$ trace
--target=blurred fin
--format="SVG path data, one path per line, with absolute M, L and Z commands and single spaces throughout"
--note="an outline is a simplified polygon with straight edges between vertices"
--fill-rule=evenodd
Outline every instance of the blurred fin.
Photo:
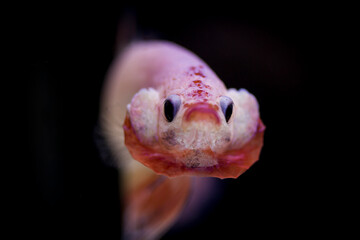
M 119 53 L 130 43 L 138 38 L 137 34 L 138 34 L 137 28 L 136 15 L 135 11 L 130 8 L 126 8 L 128 9 L 125 9 L 122 15 L 119 20 L 116 38 L 116 52 Z
M 170 178 L 154 174 L 145 184 L 138 186 L 139 187 L 125 195 L 125 205 L 127 206 L 123 220 L 124 226 L 123 239 L 130 240 L 152 240 L 159 239 L 175 222 L 179 216 L 187 202 L 189 197 L 191 181 L 191 177 L 180 177 Z
M 175 235 L 179 232 L 184 231 L 184 229 L 189 229 L 196 228 L 196 224 L 200 222 L 210 214 L 214 208 L 219 202 L 223 195 L 224 183 L 221 179 L 210 177 L 192 177 L 192 183 L 191 188 L 187 202 L 185 207 L 178 219 L 169 232 L 169 236 Z
M 147 26 L 147 19 L 143 19 L 143 24 L 138 20 L 136 10 L 131 8 L 126 8 L 122 14 L 119 20 L 116 38 L 116 52 L 119 53 L 125 48 L 132 42 L 136 41 L 149 40 L 156 40 L 161 38 L 162 34 L 151 27 Z
M 116 168 L 118 167 L 118 162 L 117 164 L 116 158 L 112 153 L 110 149 L 109 145 L 108 145 L 103 133 L 102 134 L 101 128 L 99 124 L 97 124 L 94 129 L 93 134 L 93 139 L 96 146 L 98 150 L 99 155 L 101 159 L 105 164 L 105 165 Z

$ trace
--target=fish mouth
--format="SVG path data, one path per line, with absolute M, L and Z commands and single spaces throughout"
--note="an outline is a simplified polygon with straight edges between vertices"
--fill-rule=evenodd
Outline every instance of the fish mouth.
M 213 105 L 205 103 L 199 103 L 192 105 L 185 111 L 184 115 L 184 119 L 186 122 L 199 121 L 203 121 L 212 122 L 218 124 L 220 124 L 220 119 L 217 113 L 217 110 L 215 110 L 219 108 L 215 105 Z

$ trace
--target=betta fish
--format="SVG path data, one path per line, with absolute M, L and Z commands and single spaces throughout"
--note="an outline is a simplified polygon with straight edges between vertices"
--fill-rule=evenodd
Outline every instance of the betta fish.
M 108 74 L 102 93 L 100 117 L 102 134 L 121 172 L 121 180 L 124 202 L 123 231 L 124 239 L 159 239 L 174 223 L 187 205 L 194 179 L 204 177 L 223 178 L 237 178 L 259 159 L 265 127 L 260 118 L 258 102 L 254 96 L 245 89 L 228 89 L 207 64 L 192 52 L 174 43 L 163 41 L 138 41 L 127 46 L 115 60 Z

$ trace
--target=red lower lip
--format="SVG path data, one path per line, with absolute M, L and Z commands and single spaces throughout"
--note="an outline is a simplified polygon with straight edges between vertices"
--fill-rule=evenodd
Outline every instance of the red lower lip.
M 220 123 L 220 120 L 216 111 L 213 106 L 209 104 L 199 103 L 200 104 L 193 105 L 187 109 L 184 115 L 185 122 L 186 121 L 195 121 L 200 120 L 207 121 L 212 121 L 216 123 Z

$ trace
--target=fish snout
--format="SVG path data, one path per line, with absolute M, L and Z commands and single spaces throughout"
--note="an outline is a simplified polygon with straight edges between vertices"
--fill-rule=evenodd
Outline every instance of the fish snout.
M 203 103 L 199 103 L 189 107 L 185 112 L 184 117 L 184 121 L 187 122 L 196 122 L 200 121 L 207 122 L 211 122 L 216 124 L 220 124 L 220 119 L 218 115 L 218 110 L 217 112 L 218 107 L 215 105 L 207 104 Z

